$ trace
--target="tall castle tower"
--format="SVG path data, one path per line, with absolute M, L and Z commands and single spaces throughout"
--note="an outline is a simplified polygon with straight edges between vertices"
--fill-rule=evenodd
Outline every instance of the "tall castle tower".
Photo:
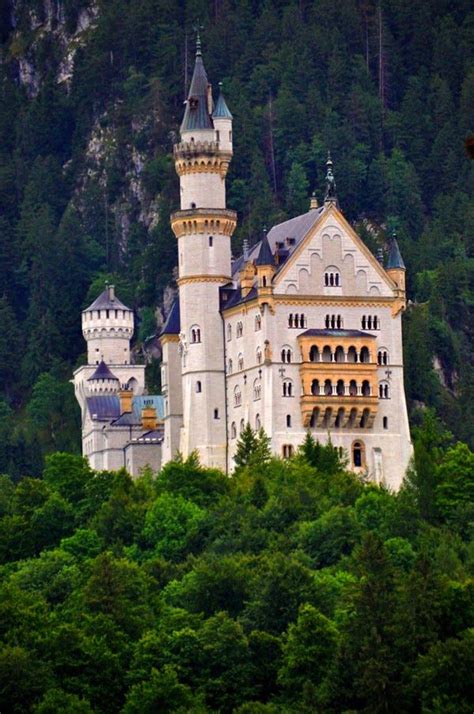
M 179 349 L 181 356 L 182 394 L 182 424 L 179 443 L 181 452 L 186 456 L 196 449 L 204 465 L 226 468 L 226 407 L 224 345 L 224 327 L 219 304 L 219 288 L 231 280 L 231 237 L 236 225 L 236 212 L 226 209 L 226 194 L 225 179 L 232 156 L 232 118 L 221 91 L 215 106 L 202 59 L 200 41 L 198 36 L 194 71 L 180 131 L 180 142 L 174 146 L 175 167 L 180 179 L 181 209 L 171 215 L 171 226 L 178 241 L 180 318 Z

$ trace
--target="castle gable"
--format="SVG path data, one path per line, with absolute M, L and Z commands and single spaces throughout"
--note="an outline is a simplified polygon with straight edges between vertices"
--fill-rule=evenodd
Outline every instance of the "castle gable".
M 311 225 L 305 236 L 298 243 L 275 277 L 274 286 L 275 294 L 288 294 L 363 297 L 394 297 L 394 285 L 385 271 L 336 207 L 331 205 L 320 214 L 318 220 Z

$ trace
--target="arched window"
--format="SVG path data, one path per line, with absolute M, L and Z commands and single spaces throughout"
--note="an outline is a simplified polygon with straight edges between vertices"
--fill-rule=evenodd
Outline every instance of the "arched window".
M 263 276 L 262 279 L 262 283 L 263 287 L 266 287 L 267 285 L 267 280 L 266 276 Z
M 202 386 L 201 381 L 198 380 L 196 383 L 195 388 L 196 393 L 201 393 L 202 391 Z
M 241 371 L 244 369 L 244 359 L 242 354 L 240 353 L 238 356 L 238 370 Z
M 287 459 L 292 458 L 294 452 L 293 445 L 290 445 L 286 444 L 282 446 L 282 455 L 284 459 Z
M 383 419 L 383 427 L 384 429 L 388 429 L 388 417 L 384 416 Z
M 360 421 L 360 426 L 361 428 L 365 428 L 368 424 L 370 414 L 370 410 L 368 409 L 364 409 L 362 415 L 362 417 Z
M 234 422 L 232 422 L 231 427 L 231 438 L 234 439 L 237 437 L 237 432 L 236 423 Z
M 363 468 L 365 465 L 365 449 L 364 445 L 362 441 L 355 441 L 352 446 L 352 460 L 354 468 Z
M 344 418 L 345 411 L 344 408 L 340 408 L 337 413 L 335 423 L 335 427 L 339 428 L 342 427 Z
M 241 406 L 242 400 L 242 395 L 241 393 L 240 388 L 237 384 L 234 390 L 234 406 L 237 407 Z
M 262 351 L 260 347 L 258 347 L 256 351 L 256 360 L 258 365 L 262 364 L 263 354 L 262 356 Z
M 349 387 L 349 392 L 350 396 L 357 396 L 357 385 L 356 380 L 350 380 Z
M 316 345 L 312 345 L 310 349 L 309 357 L 311 362 L 318 362 L 320 357 L 318 348 Z
M 327 396 L 331 396 L 333 392 L 332 382 L 330 379 L 326 379 L 324 385 L 324 394 Z
M 211 236 L 210 235 L 208 240 L 209 242 L 209 247 L 213 247 L 213 237 Z
M 232 326 L 229 322 L 227 325 L 227 339 L 229 342 L 232 338 Z
M 295 314 L 294 317 L 294 326 L 295 328 L 299 328 L 299 314 Z
M 287 428 L 290 428 L 292 425 L 292 419 L 290 414 L 289 413 L 286 417 L 286 424 Z
M 330 324 L 331 320 L 330 319 L 330 315 L 326 315 L 325 318 L 325 327 L 326 329 L 330 329 Z
M 347 353 L 347 362 L 352 363 L 356 363 L 357 361 L 357 352 L 355 347 L 354 346 L 350 346 Z
M 254 400 L 260 400 L 261 398 L 261 383 L 259 379 L 256 379 L 253 384 L 253 396 Z
M 370 382 L 368 380 L 364 380 L 362 383 L 362 396 L 370 396 L 371 390 L 370 386 Z
M 255 331 L 257 331 L 261 330 L 261 316 L 259 313 L 255 318 Z
M 361 324 L 362 330 L 365 330 L 366 328 L 366 316 L 363 316 L 361 320 Z
M 315 379 L 313 381 L 312 379 L 311 390 L 311 394 L 315 396 L 319 396 L 320 392 L 320 385 L 319 380 Z
M 325 362 L 331 362 L 332 360 L 332 354 L 331 347 L 326 345 L 323 349 L 322 354 L 322 361 Z
M 240 320 L 237 324 L 236 329 L 236 337 L 239 338 L 243 336 L 243 324 Z
M 380 349 L 377 354 L 377 361 L 378 365 L 387 365 L 389 362 L 388 351 L 384 349 Z
M 388 399 L 389 397 L 389 387 L 388 383 L 382 381 L 379 385 L 379 398 L 382 399 Z
M 281 361 L 285 363 L 291 363 L 291 358 L 292 354 L 291 352 L 291 348 L 284 346 L 281 352 Z
M 344 350 L 342 346 L 338 346 L 335 351 L 335 362 L 342 363 L 345 361 Z
M 245 423 L 244 419 L 241 419 L 240 423 L 239 432 L 241 436 L 245 428 Z
M 328 266 L 325 271 L 324 276 L 324 283 L 325 287 L 340 287 L 341 281 L 340 273 L 337 267 L 333 266 Z
M 293 395 L 293 384 L 291 380 L 286 380 L 283 382 L 282 389 L 282 393 L 284 397 L 292 397 Z
M 200 343 L 201 341 L 201 331 L 199 327 L 200 326 L 194 325 L 195 326 L 191 327 L 190 338 L 191 343 Z
M 360 356 L 360 362 L 363 363 L 369 363 L 370 359 L 370 355 L 369 350 L 366 346 L 361 347 Z
M 232 359 L 229 359 L 228 362 L 228 374 L 232 374 L 233 370 L 233 363 Z
M 288 326 L 289 328 L 293 328 L 293 314 L 289 314 L 288 321 Z
M 336 392 L 338 396 L 344 396 L 345 394 L 345 387 L 344 380 L 340 379 L 337 382 L 336 388 Z
M 261 426 L 261 422 L 260 415 L 257 413 L 255 417 L 255 429 L 256 431 L 260 430 Z
M 372 317 L 369 315 L 367 318 L 367 329 L 371 330 L 372 328 Z

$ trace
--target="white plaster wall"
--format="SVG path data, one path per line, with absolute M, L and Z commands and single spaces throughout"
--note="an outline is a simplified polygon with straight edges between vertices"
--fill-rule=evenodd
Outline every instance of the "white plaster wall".
M 165 342 L 163 346 L 162 377 L 162 393 L 165 399 L 164 438 L 162 449 L 162 461 L 165 463 L 174 458 L 179 448 L 180 430 L 183 423 L 182 385 L 181 368 L 181 359 L 179 353 L 179 346 L 177 342 Z
M 206 234 L 198 234 L 184 235 L 179 238 L 178 243 L 179 277 L 185 277 L 196 275 L 207 275 L 230 276 L 231 268 L 231 249 L 229 236 L 218 233 L 210 233 Z M 212 237 L 212 246 L 209 245 L 209 237 Z
M 225 151 L 233 152 L 232 151 L 233 146 L 232 141 L 232 119 L 214 118 L 213 123 L 214 123 L 214 127 L 218 135 L 216 133 L 216 138 L 219 143 L 219 148 Z
M 226 191 L 225 178 L 218 173 L 187 173 L 180 176 L 180 206 L 182 210 L 195 208 L 226 208 Z

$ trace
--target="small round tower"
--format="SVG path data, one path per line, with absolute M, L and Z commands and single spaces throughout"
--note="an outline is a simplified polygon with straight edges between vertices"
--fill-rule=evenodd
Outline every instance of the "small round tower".
M 119 380 L 111 371 L 104 361 L 101 361 L 95 371 L 87 381 L 87 390 L 90 395 L 104 394 L 105 395 L 116 394 L 120 388 L 120 384 Z
M 82 312 L 82 332 L 88 346 L 88 364 L 91 365 L 100 363 L 121 365 L 130 363 L 130 341 L 134 332 L 134 318 L 133 311 L 122 303 L 116 296 L 113 285 L 107 285 L 105 289 L 91 305 Z

